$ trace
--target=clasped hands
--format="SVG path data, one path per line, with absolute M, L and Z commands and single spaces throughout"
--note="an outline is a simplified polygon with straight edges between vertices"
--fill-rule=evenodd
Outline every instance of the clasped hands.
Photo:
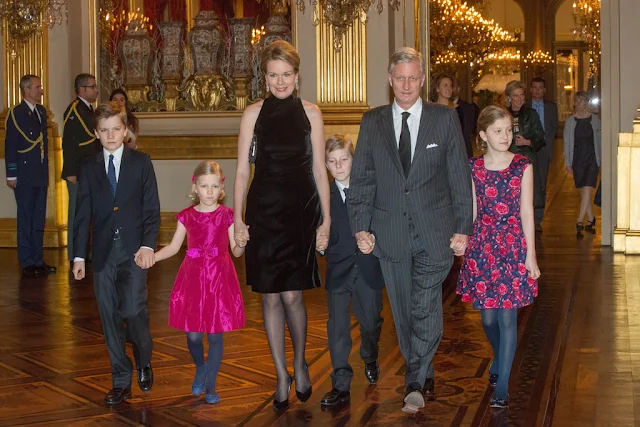
M 355 236 L 358 248 L 363 254 L 371 254 L 375 246 L 375 235 L 369 232 L 362 231 L 355 234 Z
M 461 256 L 465 253 L 468 243 L 468 236 L 463 234 L 456 233 L 451 237 L 450 242 L 450 247 L 453 251 L 455 256 Z

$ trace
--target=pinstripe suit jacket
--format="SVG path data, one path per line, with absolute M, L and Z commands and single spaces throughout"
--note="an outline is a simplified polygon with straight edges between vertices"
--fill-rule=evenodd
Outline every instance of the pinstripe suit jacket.
M 393 121 L 391 105 L 376 108 L 363 115 L 350 179 L 349 206 L 351 229 L 355 233 L 361 231 L 369 231 L 377 237 L 374 255 L 383 260 L 395 262 L 411 256 L 411 248 L 408 223 L 411 218 L 424 248 L 433 260 L 443 261 L 452 258 L 452 251 L 449 246 L 451 237 L 456 233 L 471 235 L 473 230 L 472 209 L 473 200 L 470 171 L 459 121 L 454 109 L 424 102 L 415 150 L 409 175 L 405 178 L 399 156 Z

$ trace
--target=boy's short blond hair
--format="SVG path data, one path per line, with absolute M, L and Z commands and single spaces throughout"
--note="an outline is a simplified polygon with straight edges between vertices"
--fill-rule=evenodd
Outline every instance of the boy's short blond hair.
M 343 149 L 347 149 L 352 157 L 354 153 L 354 146 L 352 140 L 347 136 L 343 134 L 333 134 L 326 139 L 325 146 L 325 154 L 327 155 L 334 151 Z

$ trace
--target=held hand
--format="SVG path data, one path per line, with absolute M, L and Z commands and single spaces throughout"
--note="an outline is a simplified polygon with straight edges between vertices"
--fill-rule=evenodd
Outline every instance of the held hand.
M 77 176 L 68 176 L 67 175 L 66 180 L 69 182 L 73 184 L 77 183 Z
M 468 243 L 468 236 L 463 234 L 455 233 L 450 240 L 450 248 L 453 249 L 455 256 L 461 256 L 465 253 Z
M 73 264 L 73 275 L 75 279 L 75 280 L 79 281 L 85 278 L 85 261 L 75 261 Z
M 358 248 L 360 249 L 363 254 L 368 254 L 372 252 L 375 244 L 375 237 L 369 232 L 362 231 L 355 234 L 356 239 Z
M 535 280 L 537 280 L 541 275 L 541 273 L 535 256 L 531 256 L 527 255 L 525 262 L 525 266 L 528 272 L 529 277 Z
M 147 269 L 151 267 L 155 264 L 155 258 L 153 250 L 146 248 L 141 248 L 134 254 L 134 258 L 138 266 L 143 269 Z
M 317 228 L 316 235 L 316 251 L 322 252 L 327 249 L 330 230 L 330 223 L 325 221 Z
M 573 168 L 570 166 L 566 166 L 565 169 L 567 174 L 573 174 Z
M 15 190 L 17 183 L 17 179 L 9 180 L 7 179 L 6 181 L 9 188 L 12 188 L 10 189 Z
M 525 138 L 520 135 L 517 135 L 516 138 L 516 145 L 519 146 L 530 146 L 531 144 L 531 140 Z
M 249 226 L 248 226 L 241 221 L 234 221 L 234 239 L 237 245 L 242 248 L 246 247 L 248 240 L 250 240 L 249 230 Z

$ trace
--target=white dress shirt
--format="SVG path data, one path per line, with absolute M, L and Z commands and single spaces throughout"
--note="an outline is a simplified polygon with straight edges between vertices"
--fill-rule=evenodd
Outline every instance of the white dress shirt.
M 89 102 L 85 99 L 81 97 L 77 97 L 84 102 L 84 103 L 89 109 L 93 111 L 93 108 L 90 102 Z
M 392 109 L 393 121 L 396 139 L 396 142 L 399 146 L 399 141 L 402 128 L 402 112 L 407 111 L 411 114 L 410 115 L 407 120 L 407 122 L 410 134 L 411 144 L 411 159 L 413 160 L 420 124 L 421 115 L 423 107 L 423 102 L 420 97 L 415 104 L 408 110 L 404 110 L 399 106 L 395 100 L 392 105 Z
M 114 157 L 113 163 L 115 167 L 116 181 L 117 183 L 119 180 L 119 175 L 122 157 L 124 148 L 124 144 L 118 148 L 115 152 L 111 153 L 104 148 L 103 149 L 104 158 L 105 166 L 105 170 L 108 176 L 109 161 L 109 157 L 112 153 Z
M 32 104 L 28 101 L 25 99 L 24 98 L 25 103 L 29 106 L 30 110 L 35 113 L 41 124 L 42 122 L 42 120 L 38 111 L 36 107 L 36 105 Z
M 339 192 L 344 203 L 346 199 L 346 197 L 344 191 L 345 188 L 349 189 L 348 188 L 348 186 L 345 186 L 336 180 L 334 181 L 339 191 Z

